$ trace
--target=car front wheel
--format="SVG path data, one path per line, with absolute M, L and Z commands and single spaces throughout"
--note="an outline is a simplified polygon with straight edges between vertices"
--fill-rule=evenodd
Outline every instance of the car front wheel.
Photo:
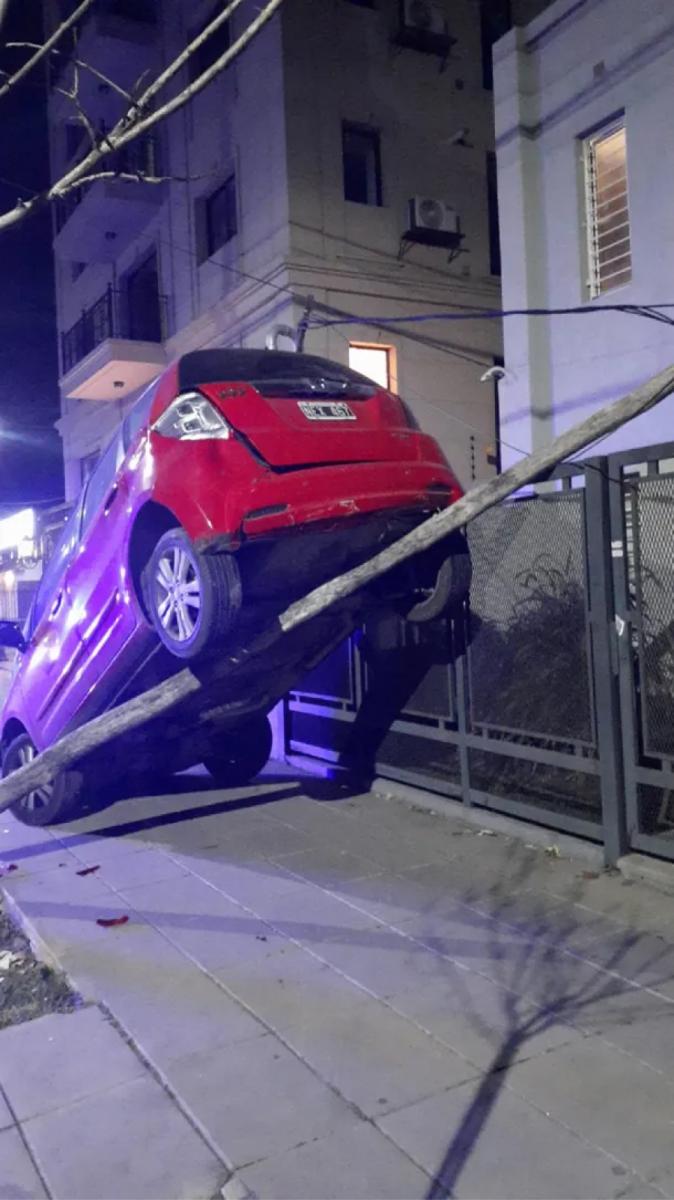
M 29 792 L 10 806 L 10 811 L 22 823 L 29 826 L 46 826 L 66 819 L 74 814 L 81 799 L 83 776 L 77 771 L 63 771 L 51 782 Z M 2 773 L 4 777 L 32 762 L 37 752 L 29 736 L 25 733 L 20 735 L 11 742 L 4 755 Z
M 217 783 L 224 787 L 240 786 L 252 780 L 266 765 L 270 757 L 272 746 L 272 728 L 267 716 L 257 716 L 231 730 L 221 733 L 213 742 L 210 752 L 204 759 L 204 765 Z
M 198 552 L 182 528 L 175 528 L 162 535 L 143 573 L 143 592 L 148 614 L 164 646 L 174 655 L 183 659 L 193 659 L 217 647 L 231 631 L 241 606 L 241 583 L 237 564 L 231 555 L 223 554 L 205 555 Z

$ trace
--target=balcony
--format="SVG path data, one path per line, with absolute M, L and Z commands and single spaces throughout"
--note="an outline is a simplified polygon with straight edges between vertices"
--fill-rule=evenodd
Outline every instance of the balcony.
M 88 61 L 92 61 L 84 51 L 90 49 L 85 44 L 92 40 L 110 41 L 109 49 L 120 51 L 119 41 L 134 44 L 152 44 L 156 34 L 158 0 L 95 0 L 93 7 L 73 28 L 74 34 L 68 34 L 69 45 L 75 41 L 78 45 L 79 56 Z M 50 55 L 49 84 L 51 88 L 69 83 L 69 53 Z
M 125 247 L 142 229 L 161 204 L 165 195 L 165 185 L 117 179 L 99 180 L 72 191 L 56 201 L 54 250 L 59 258 L 89 263 L 114 261 Z M 115 154 L 106 156 L 96 167 L 96 171 L 112 170 L 129 174 L 161 175 L 162 167 L 159 140 L 150 134 L 132 142 Z
M 165 295 L 145 293 L 142 303 L 131 303 L 128 293 L 108 288 L 95 304 L 83 312 L 78 321 L 61 336 L 61 382 L 65 396 L 82 400 L 104 400 L 121 399 L 148 383 L 163 369 L 166 361 L 163 343 L 168 335 L 168 304 Z

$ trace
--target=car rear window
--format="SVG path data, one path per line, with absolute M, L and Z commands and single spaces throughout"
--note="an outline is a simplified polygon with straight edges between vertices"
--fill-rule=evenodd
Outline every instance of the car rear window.
M 289 396 L 334 396 L 366 399 L 376 394 L 378 386 L 370 380 L 347 367 L 317 356 L 287 352 L 260 350 L 209 350 L 187 354 L 179 361 L 179 382 L 181 390 L 211 383 L 246 382 L 265 395 L 280 397 Z

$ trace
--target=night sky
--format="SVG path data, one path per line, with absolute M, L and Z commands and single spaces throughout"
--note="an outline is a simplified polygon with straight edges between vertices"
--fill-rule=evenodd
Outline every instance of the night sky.
M 60 438 L 53 426 L 59 415 L 56 339 L 50 215 L 46 212 L 0 235 L 0 505 L 61 498 L 63 488 Z M 43 72 L 39 68 L 0 103 L 0 212 L 13 207 L 18 197 L 28 197 L 48 184 L 48 152 L 46 128 L 46 88 Z M 8 12 L 0 29 L 0 69 L 12 71 L 24 60 L 25 52 L 5 50 L 5 42 L 16 40 L 41 40 L 40 0 L 9 0 Z

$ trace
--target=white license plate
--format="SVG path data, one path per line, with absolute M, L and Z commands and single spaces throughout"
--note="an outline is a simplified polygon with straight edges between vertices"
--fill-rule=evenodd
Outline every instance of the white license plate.
M 310 420 L 356 420 L 356 415 L 347 403 L 341 402 L 320 402 L 298 401 L 298 405 L 304 416 Z

